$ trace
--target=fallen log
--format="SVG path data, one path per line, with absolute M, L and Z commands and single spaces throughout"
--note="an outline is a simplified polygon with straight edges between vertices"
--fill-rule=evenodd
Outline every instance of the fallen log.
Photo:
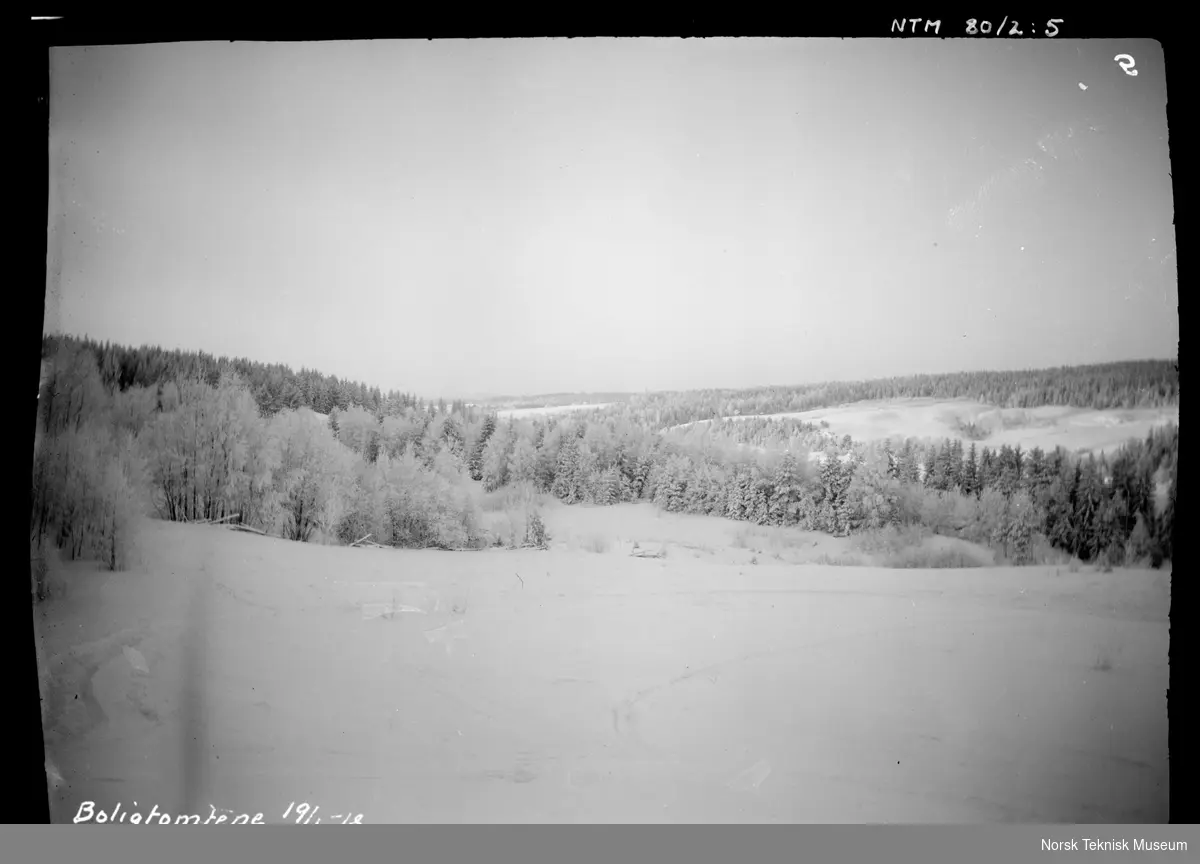
M 348 545 L 352 547 L 358 546 L 358 545 L 372 536 L 373 534 L 369 533 Z
M 219 524 L 224 522 L 228 520 L 240 517 L 241 513 L 236 513 L 214 520 L 205 520 L 205 522 L 211 522 L 211 524 Z
M 241 523 L 232 523 L 225 526 L 231 530 L 233 530 L 249 532 L 264 536 L 267 536 L 267 532 Z

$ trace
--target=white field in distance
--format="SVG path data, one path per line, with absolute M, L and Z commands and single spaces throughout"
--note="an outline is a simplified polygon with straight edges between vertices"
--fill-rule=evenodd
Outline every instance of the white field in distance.
M 496 411 L 498 418 L 503 420 L 512 419 L 521 419 L 539 416 L 548 416 L 564 414 L 579 411 L 604 408 L 614 403 L 591 403 L 587 404 L 577 404 L 558 406 L 511 409 L 503 409 Z
M 1143 438 L 1152 428 L 1179 422 L 1179 408 L 1086 409 L 1063 406 L 1045 406 L 1026 409 L 997 407 L 976 401 L 917 398 L 896 400 L 858 402 L 836 407 L 808 411 L 757 415 L 737 415 L 726 419 L 741 420 L 753 417 L 792 418 L 813 424 L 828 423 L 828 433 L 837 438 L 847 434 L 856 441 L 902 440 L 909 437 L 920 439 L 967 438 L 961 427 L 972 422 L 981 430 L 976 446 L 996 449 L 1006 444 L 1027 451 L 1035 446 L 1049 452 L 1059 445 L 1069 452 L 1106 452 L 1114 450 L 1132 438 Z

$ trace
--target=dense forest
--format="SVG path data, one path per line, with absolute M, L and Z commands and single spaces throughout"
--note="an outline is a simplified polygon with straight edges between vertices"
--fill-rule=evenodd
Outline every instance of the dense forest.
M 926 443 L 911 439 L 900 442 L 860 443 L 821 437 L 820 429 L 772 442 L 768 439 L 752 454 L 721 458 L 694 433 L 664 448 L 672 455 L 658 462 L 650 481 L 653 499 L 669 510 L 723 515 L 764 524 L 793 525 L 840 534 L 890 525 L 917 525 L 991 546 L 1018 564 L 1033 561 L 1039 543 L 1081 558 L 1115 565 L 1145 559 L 1156 565 L 1171 557 L 1179 428 L 1171 425 L 1156 429 L 1145 439 L 1133 439 L 1113 454 L 1073 456 L 1060 448 L 1048 453 L 1036 447 L 1028 452 L 1004 445 L 995 450 L 957 439 Z M 826 443 L 809 472 L 794 454 L 823 439 Z
M 1032 408 L 1047 405 L 1064 405 L 1096 409 L 1152 407 L 1178 405 L 1178 370 L 1173 361 L 1150 360 L 1030 371 L 952 373 L 937 375 L 920 375 L 855 382 L 842 382 L 732 390 L 706 390 L 632 395 L 627 401 L 625 410 L 664 426 L 742 415 L 802 412 L 865 400 L 912 398 L 969 399 L 1005 408 Z
M 1156 566 L 1171 558 L 1179 429 L 1168 425 L 1103 457 L 982 446 L 958 440 L 859 442 L 789 418 L 754 418 L 669 428 L 704 416 L 796 410 L 858 398 L 955 395 L 1025 407 L 1055 400 L 1094 407 L 1161 405 L 1178 396 L 1178 376 L 1172 363 L 1131 363 L 1032 373 L 975 373 L 805 388 L 639 395 L 606 408 L 509 422 L 461 402 L 436 403 L 303 370 L 155 348 L 134 349 L 59 336 L 44 340 L 31 509 L 31 544 L 40 551 L 52 546 L 73 558 L 99 559 L 115 570 L 126 565 L 140 515 L 187 521 L 229 519 L 292 540 L 350 543 L 368 533 L 381 543 L 400 547 L 481 548 L 489 544 L 544 545 L 547 539 L 536 506 L 537 492 L 571 505 L 650 501 L 663 509 L 842 534 L 912 524 L 988 545 L 1016 564 L 1044 559 L 1048 549 L 1109 565 L 1148 563 Z M 481 497 L 512 494 L 521 527 L 502 539 L 483 524 Z
M 393 415 L 407 408 L 427 409 L 427 402 L 415 396 L 394 391 L 382 392 L 379 388 L 302 368 L 298 373 L 283 364 L 265 364 L 241 358 L 216 357 L 205 353 L 163 349 L 156 346 L 127 347 L 85 338 L 45 335 L 43 339 L 43 359 L 54 356 L 60 346 L 83 349 L 94 355 L 101 382 L 110 390 L 126 391 L 131 388 L 158 388 L 166 382 L 181 379 L 203 381 L 215 386 L 222 378 L 236 376 L 252 394 L 260 412 L 265 416 L 306 407 L 318 413 L 328 414 L 335 409 L 343 411 L 356 406 L 376 414 Z M 434 406 L 438 410 L 464 414 L 467 409 L 462 401 Z

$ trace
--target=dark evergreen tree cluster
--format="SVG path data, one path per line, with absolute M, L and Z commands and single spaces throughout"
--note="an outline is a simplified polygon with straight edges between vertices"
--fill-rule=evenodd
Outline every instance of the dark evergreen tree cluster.
M 165 349 L 155 346 L 127 347 L 85 338 L 48 335 L 43 337 L 43 356 L 52 356 L 60 345 L 78 345 L 94 354 L 102 382 L 111 390 L 123 391 L 133 387 L 159 388 L 166 382 L 180 379 L 201 381 L 215 387 L 224 378 L 235 376 L 251 391 L 262 415 L 269 417 L 283 411 L 306 407 L 322 415 L 359 406 L 380 418 L 399 414 L 408 409 L 468 416 L 468 406 L 460 401 L 437 404 L 394 390 L 384 393 L 379 388 L 302 368 L 297 372 L 283 364 L 266 364 L 242 358 L 216 357 L 207 353 Z
M 740 429 L 763 443 L 757 447 L 701 426 L 664 435 L 612 420 L 575 419 L 509 424 L 508 441 L 538 441 L 532 483 L 566 503 L 610 504 L 625 501 L 649 500 L 666 511 L 720 516 L 765 525 L 792 526 L 842 535 L 862 529 L 914 524 L 991 545 L 1016 562 L 1029 561 L 1037 540 L 1083 560 L 1114 564 L 1146 560 L 1156 565 L 1171 558 L 1179 427 L 1164 426 L 1105 455 L 1073 455 L 1059 447 L 1049 453 L 1004 445 L 994 449 L 954 439 L 931 443 L 909 440 L 865 445 L 809 427 L 776 440 L 764 439 L 751 425 Z M 508 481 L 506 475 L 494 477 L 486 488 L 497 488 Z

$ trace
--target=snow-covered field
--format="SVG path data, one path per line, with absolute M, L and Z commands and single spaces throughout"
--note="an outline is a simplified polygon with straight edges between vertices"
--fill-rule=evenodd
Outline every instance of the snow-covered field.
M 592 404 L 582 404 L 546 407 L 513 409 L 503 409 L 496 412 L 499 419 L 521 419 L 538 416 L 554 416 L 584 410 L 598 409 L 607 407 L 614 403 L 596 403 Z
M 1048 406 L 1029 409 L 1004 409 L 968 400 L 911 399 L 886 401 L 869 401 L 813 411 L 731 417 L 727 419 L 743 420 L 753 417 L 791 418 L 814 424 L 828 423 L 828 432 L 837 437 L 848 434 L 856 441 L 900 440 L 907 437 L 940 439 L 947 438 L 965 438 L 960 423 L 974 423 L 983 430 L 977 444 L 995 449 L 1005 444 L 1028 450 L 1036 446 L 1048 451 L 1060 445 L 1070 452 L 1090 451 L 1098 453 L 1113 450 L 1132 438 L 1143 438 L 1152 428 L 1179 421 L 1179 409 L 1123 409 L 1101 410 Z
M 362 812 L 365 822 L 1166 822 L 1167 814 L 1166 712 L 1169 574 L 1148 571 L 1070 572 L 1053 568 L 914 570 L 821 566 L 812 558 L 850 541 L 791 531 L 769 536 L 747 525 L 709 517 L 661 514 L 646 505 L 550 508 L 551 550 L 453 553 L 311 546 L 204 526 L 149 523 L 138 569 L 118 575 L 75 564 L 58 573 L 69 593 L 38 611 L 38 629 L 49 670 L 47 751 L 65 779 L 54 795 L 54 819 L 69 822 L 86 799 L 100 806 L 209 813 L 209 805 L 280 821 L 290 801 L 308 801 L 327 816 Z M 631 557 L 632 543 L 666 557 Z

